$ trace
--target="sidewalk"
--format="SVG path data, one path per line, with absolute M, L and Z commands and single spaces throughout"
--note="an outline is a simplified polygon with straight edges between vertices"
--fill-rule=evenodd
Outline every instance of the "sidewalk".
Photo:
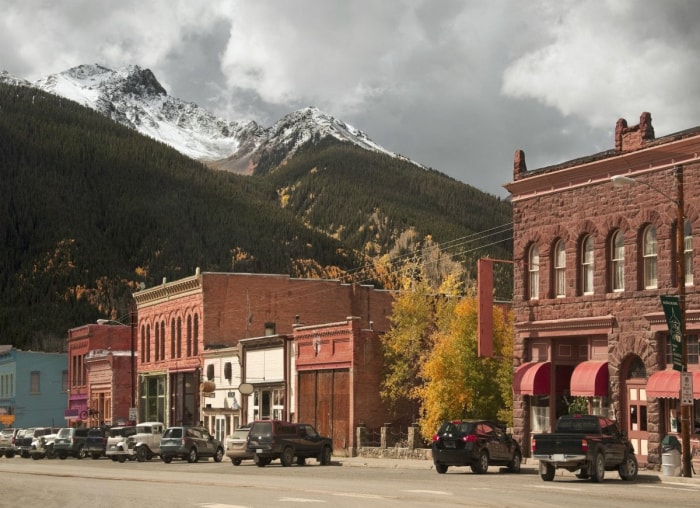
M 434 471 L 434 466 L 432 460 L 405 459 L 354 457 L 345 457 L 334 456 L 332 462 L 346 467 L 382 468 L 387 469 L 406 469 Z M 665 476 L 659 471 L 640 469 L 637 481 L 644 482 L 681 483 L 694 485 L 700 488 L 700 474 L 695 474 L 692 478 Z M 522 464 L 522 472 L 531 474 L 538 475 L 538 461 L 527 457 Z M 575 474 L 564 470 L 557 470 L 557 476 L 575 477 Z M 617 472 L 609 471 L 605 473 L 607 479 L 618 478 Z M 497 470 L 497 466 L 493 466 L 488 470 L 494 474 Z

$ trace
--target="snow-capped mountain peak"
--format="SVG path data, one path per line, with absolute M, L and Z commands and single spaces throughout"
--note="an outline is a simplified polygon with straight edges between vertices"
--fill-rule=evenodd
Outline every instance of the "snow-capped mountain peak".
M 382 147 L 373 141 L 362 131 L 333 117 L 314 107 L 308 107 L 290 113 L 268 128 L 263 128 L 253 121 L 229 121 L 217 117 L 195 104 L 169 96 L 152 72 L 134 65 L 114 70 L 98 64 L 78 66 L 40 79 L 33 84 L 13 77 L 6 72 L 0 73 L 0 82 L 35 87 L 74 101 L 93 109 L 118 122 L 171 146 L 185 155 L 209 163 L 212 167 L 244 173 L 253 173 L 262 153 L 272 151 L 284 154 L 282 162 L 293 156 L 297 149 L 309 140 L 330 136 L 343 141 L 350 142 L 365 149 L 408 160 Z

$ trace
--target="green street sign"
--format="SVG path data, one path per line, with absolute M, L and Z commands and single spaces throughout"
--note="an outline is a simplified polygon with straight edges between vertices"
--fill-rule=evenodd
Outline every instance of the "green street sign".
M 665 315 L 672 347 L 672 355 L 673 369 L 679 371 L 684 371 L 682 351 L 682 344 L 683 338 L 681 333 L 683 316 L 681 310 L 678 296 L 668 295 L 666 296 L 660 296 Z

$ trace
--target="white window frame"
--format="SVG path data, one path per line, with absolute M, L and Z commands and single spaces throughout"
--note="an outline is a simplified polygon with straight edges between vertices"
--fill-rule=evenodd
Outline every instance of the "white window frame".
M 528 256 L 528 270 L 529 280 L 528 278 L 529 286 L 529 299 L 534 300 L 539 299 L 539 247 L 534 243 L 530 248 Z
M 557 242 L 555 249 L 554 263 L 555 281 L 555 296 L 558 298 L 562 298 L 566 296 L 566 253 L 564 241 L 561 240 Z
M 654 289 L 658 288 L 658 275 L 657 242 L 656 229 L 654 225 L 648 225 L 643 232 L 642 245 L 643 267 L 643 280 L 645 289 Z
M 614 232 L 610 242 L 611 256 L 611 287 L 613 292 L 620 292 L 624 291 L 624 257 L 625 253 L 624 236 L 620 230 Z
M 593 240 L 590 234 L 583 239 L 581 246 L 581 288 L 584 295 L 594 294 L 594 253 Z

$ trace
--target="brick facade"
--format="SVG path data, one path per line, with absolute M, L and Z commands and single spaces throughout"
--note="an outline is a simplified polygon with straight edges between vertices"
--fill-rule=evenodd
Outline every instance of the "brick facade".
M 642 430 L 632 399 L 634 392 L 644 398 L 645 434 L 638 438 L 636 451 L 641 461 L 659 463 L 661 439 L 670 432 L 668 418 L 679 401 L 646 396 L 645 385 L 651 374 L 667 368 L 665 347 L 667 328 L 658 296 L 677 293 L 676 262 L 677 168 L 683 168 L 684 214 L 692 229 L 692 252 L 700 252 L 700 163 L 697 158 L 700 145 L 700 127 L 655 140 L 650 114 L 643 113 L 639 124 L 628 128 L 626 120 L 618 121 L 615 133 L 615 149 L 554 166 L 528 171 L 522 150 L 515 154 L 513 181 L 505 186 L 512 195 L 514 226 L 514 367 L 533 361 L 548 362 L 551 375 L 548 406 L 550 428 L 565 409 L 560 400 L 566 396 L 572 371 L 582 362 L 602 359 L 608 362 L 609 396 L 603 409 L 633 433 Z M 518 394 L 515 385 L 514 408 L 514 432 L 527 454 L 533 421 L 535 396 Z M 692 284 L 686 284 L 687 334 L 700 333 L 700 296 L 696 290 L 700 275 L 700 263 L 694 261 Z M 643 245 L 644 232 L 649 225 L 656 228 L 657 288 L 645 288 Z M 624 289 L 613 288 L 611 237 L 616 232 L 622 233 L 624 241 Z M 582 242 L 588 236 L 593 242 L 592 292 L 584 291 Z M 560 240 L 565 245 L 564 295 L 556 295 L 555 248 Z M 530 298 L 530 253 L 533 246 L 539 249 L 539 296 Z M 640 182 L 636 185 L 616 186 L 610 181 L 614 175 L 622 175 Z M 689 370 L 699 366 L 689 363 Z
M 68 408 L 65 414 L 66 424 L 72 426 L 95 426 L 103 423 L 111 425 L 127 422 L 131 405 L 132 366 L 131 327 L 115 323 L 92 324 L 74 328 L 68 331 L 68 367 L 69 383 Z
M 139 387 L 139 418 L 153 418 L 162 414 L 166 424 L 172 422 L 199 423 L 201 404 L 199 386 L 203 375 L 201 354 L 205 349 L 236 346 L 241 339 L 260 337 L 272 334 L 291 334 L 296 326 L 342 321 L 348 316 L 357 316 L 364 327 L 384 331 L 388 329 L 393 298 L 390 292 L 377 290 L 370 286 L 343 284 L 334 280 L 296 279 L 281 275 L 199 272 L 193 276 L 140 291 L 135 294 L 138 318 L 137 334 Z M 161 383 L 164 387 L 164 394 L 160 389 Z

